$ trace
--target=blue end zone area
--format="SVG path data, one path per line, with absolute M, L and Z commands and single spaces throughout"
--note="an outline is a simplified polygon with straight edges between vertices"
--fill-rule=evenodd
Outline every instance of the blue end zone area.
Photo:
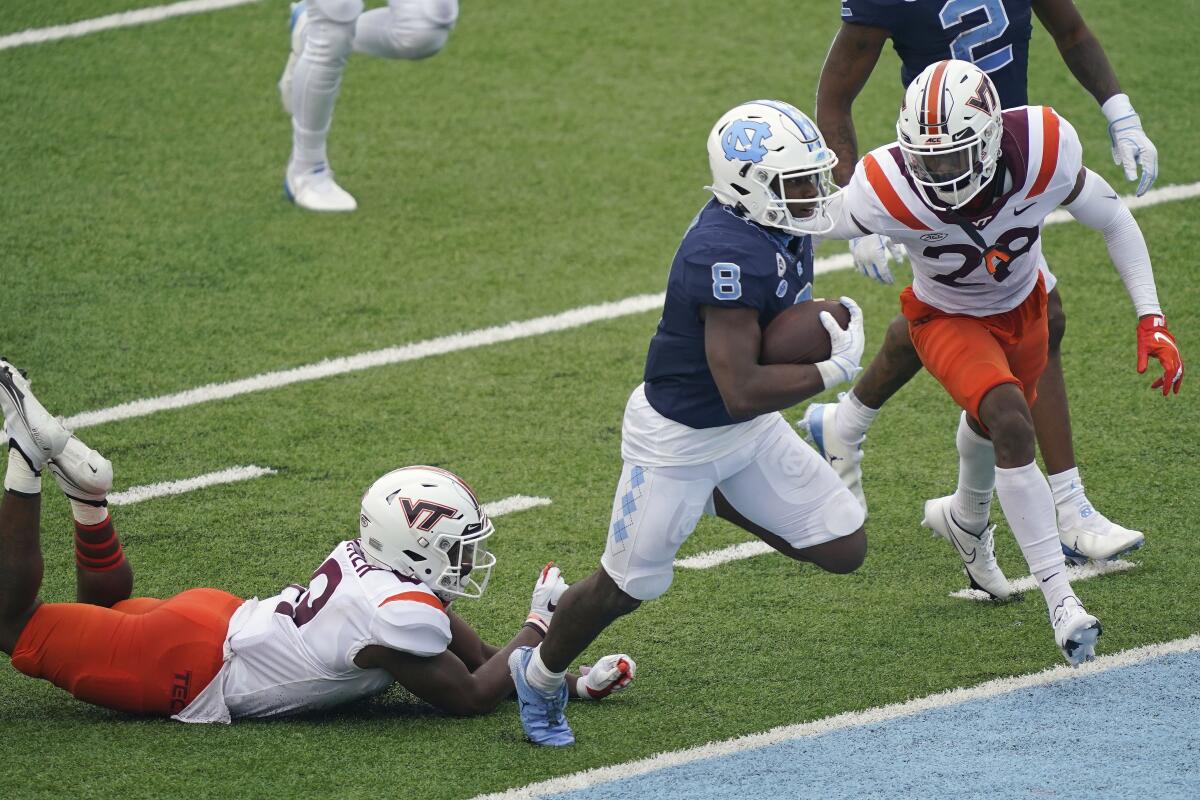
M 792 740 L 772 746 L 701 760 L 550 797 L 562 800 L 610 800 L 614 798 L 713 800 L 810 797 L 831 800 L 867 798 L 921 798 L 925 800 L 962 800 L 966 798 L 1132 798 L 1144 799 L 1200 798 L 1200 652 L 1186 652 L 1083 677 L 1030 688 L 886 721 Z

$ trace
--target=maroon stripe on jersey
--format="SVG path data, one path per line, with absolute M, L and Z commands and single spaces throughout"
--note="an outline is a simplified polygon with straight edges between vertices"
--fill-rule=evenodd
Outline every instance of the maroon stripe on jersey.
M 1046 106 L 1041 109 L 1043 128 L 1043 149 L 1041 155 L 1041 164 L 1034 184 L 1026 198 L 1032 198 L 1042 193 L 1047 187 L 1057 167 L 1060 135 L 1058 115 L 1050 107 Z

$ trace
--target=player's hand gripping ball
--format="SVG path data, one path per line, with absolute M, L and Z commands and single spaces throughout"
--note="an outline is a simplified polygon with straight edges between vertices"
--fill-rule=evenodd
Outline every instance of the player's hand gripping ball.
M 810 302 L 801 302 L 786 309 L 775 317 L 763 333 L 760 352 L 760 364 L 816 364 L 831 358 L 831 345 L 829 333 L 820 320 L 820 312 L 829 312 L 844 330 L 850 325 L 850 313 L 846 306 L 836 300 L 815 299 Z

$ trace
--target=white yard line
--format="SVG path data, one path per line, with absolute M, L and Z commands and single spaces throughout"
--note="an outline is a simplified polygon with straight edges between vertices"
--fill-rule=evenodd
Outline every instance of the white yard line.
M 153 499 L 186 493 L 209 487 L 244 481 L 278 473 L 274 469 L 252 465 L 234 467 L 185 479 L 131 487 L 123 491 L 110 494 L 108 499 L 111 506 L 130 505 Z M 551 498 L 521 495 L 514 495 L 503 499 L 483 504 L 482 508 L 489 517 L 497 517 L 551 504 Z
M 676 560 L 673 565 L 679 568 L 700 570 L 712 568 L 728 562 L 745 559 L 772 552 L 773 548 L 761 541 L 755 540 L 724 547 L 720 549 L 702 552 L 696 555 Z
M 1138 566 L 1137 563 L 1118 559 L 1106 562 L 1093 562 L 1080 566 L 1071 566 L 1067 568 L 1068 579 L 1073 583 L 1104 575 L 1131 570 Z M 1027 592 L 1037 588 L 1037 579 L 1031 575 L 1015 580 L 1009 580 L 1011 594 L 1017 594 Z M 982 591 L 969 588 L 950 593 L 949 597 L 978 601 L 992 601 L 991 596 Z
M 178 409 L 212 401 L 382 366 L 392 365 L 444 354 L 574 329 L 596 322 L 610 320 L 654 310 L 662 305 L 664 294 L 657 293 L 634 296 L 617 301 L 582 307 L 555 314 L 478 330 L 453 334 L 406 345 L 386 348 L 254 376 L 230 382 L 210 384 L 174 394 L 128 402 L 112 407 L 79 414 L 65 420 L 68 427 L 78 429 L 118 420 L 140 417 L 171 409 Z M 1200 196 L 1200 182 L 1154 189 L 1142 198 L 1124 198 L 1131 207 L 1138 208 Z M 817 274 L 849 268 L 853 263 L 846 252 L 835 256 L 818 259 L 814 267 Z M 1064 212 L 1061 217 L 1057 212 L 1047 219 L 1047 224 L 1055 224 L 1072 218 Z
M 111 506 L 130 505 L 152 499 L 194 491 L 207 487 L 244 481 L 268 475 L 276 474 L 276 470 L 253 465 L 232 467 L 224 470 L 205 474 L 191 478 L 132 487 L 124 491 L 113 493 L 107 497 Z
M 1067 680 L 1082 678 L 1111 670 L 1134 665 L 1166 655 L 1200 650 L 1200 634 L 1188 638 L 1137 648 L 1103 656 L 1076 669 L 1061 665 L 1033 674 L 994 680 L 973 687 L 956 689 L 905 702 L 857 712 L 849 712 L 807 723 L 778 727 L 765 732 L 657 755 L 637 761 L 589 770 L 496 793 L 477 796 L 474 800 L 514 800 L 540 797 L 584 789 L 705 759 L 730 755 L 836 731 L 873 725 L 971 701 L 995 697 L 1021 690 Z
M 67 24 L 37 29 L 29 29 L 11 34 L 0 36 L 0 51 L 23 46 L 79 37 L 107 30 L 139 26 L 172 18 L 256 3 L 261 0 L 188 0 L 168 5 L 151 7 L 89 19 Z
M 520 495 L 515 495 L 496 501 L 483 504 L 482 508 L 485 514 L 490 517 L 497 517 L 533 508 L 551 505 L 551 498 Z

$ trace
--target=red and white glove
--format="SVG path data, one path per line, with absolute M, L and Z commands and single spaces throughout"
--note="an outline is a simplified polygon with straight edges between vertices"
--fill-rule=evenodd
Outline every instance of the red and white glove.
M 632 658 L 625 654 L 615 654 L 602 657 L 593 667 L 584 666 L 580 668 L 581 676 L 576 683 L 576 693 L 580 699 L 602 699 L 612 693 L 626 689 L 634 679 L 636 671 L 636 664 Z
M 1163 395 L 1167 395 L 1172 391 L 1177 394 L 1180 389 L 1184 371 L 1181 353 L 1172 334 L 1168 330 L 1165 317 L 1161 315 L 1148 315 L 1139 320 L 1137 331 L 1138 362 L 1137 370 L 1140 375 L 1147 371 L 1149 357 L 1153 356 L 1159 361 L 1164 371 L 1163 375 L 1154 382 L 1151 388 L 1161 388 Z
M 543 568 L 533 589 L 530 614 L 525 622 L 539 629 L 544 636 L 548 629 L 558 602 L 569 587 L 562 577 L 559 569 L 551 561 Z

